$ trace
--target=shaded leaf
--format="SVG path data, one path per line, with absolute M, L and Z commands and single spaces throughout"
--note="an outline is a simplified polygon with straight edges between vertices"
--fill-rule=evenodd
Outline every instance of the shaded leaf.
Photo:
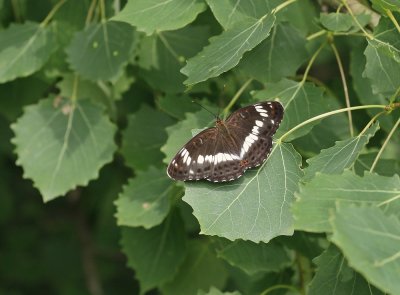
M 371 0 L 374 8 L 381 12 L 382 14 L 386 14 L 385 10 L 398 11 L 400 11 L 400 1 L 398 0 Z
M 253 275 L 262 272 L 277 272 L 290 264 L 291 261 L 283 247 L 279 244 L 273 241 L 266 243 L 259 243 L 257 244 L 249 241 L 237 240 L 232 242 L 222 239 L 216 239 L 218 257 L 222 258 L 232 265 L 241 269 L 250 275 Z
M 322 88 L 317 87 L 311 83 L 303 83 L 284 79 L 277 83 L 267 83 L 264 90 L 255 92 L 254 97 L 258 100 L 275 100 L 277 97 L 284 107 L 284 117 L 274 138 L 278 138 L 292 128 L 304 121 L 312 117 L 320 114 L 331 109 L 328 102 L 324 98 Z M 315 124 L 319 122 L 313 122 L 296 131 L 285 138 L 285 141 L 290 141 L 296 138 L 307 134 Z
M 352 167 L 355 161 L 372 136 L 374 136 L 379 128 L 379 124 L 375 122 L 366 132 L 358 134 L 358 136 L 341 141 L 336 142 L 334 146 L 323 150 L 317 155 L 307 160 L 308 167 L 304 169 L 305 174 L 302 180 L 307 181 L 311 180 L 315 175 L 316 173 L 333 174 L 340 174 L 347 168 Z
M 209 37 L 208 27 L 202 26 L 189 26 L 176 31 L 158 32 L 151 36 L 147 36 L 142 39 L 140 43 L 140 47 L 138 53 L 138 63 L 141 68 L 140 73 L 149 84 L 156 89 L 160 89 L 169 93 L 176 93 L 185 91 L 183 83 L 186 77 L 179 71 L 184 64 L 186 59 L 192 57 L 206 45 Z
M 385 96 L 392 96 L 400 87 L 400 75 L 398 74 L 400 71 L 400 38 L 398 38 L 398 32 L 391 22 L 382 18 L 381 18 L 380 22 L 374 33 L 377 39 L 368 40 L 368 45 L 364 53 L 367 59 L 364 75 L 369 78 L 374 94 L 381 94 Z
M 129 266 L 135 271 L 135 274 L 140 283 L 141 293 L 143 293 L 166 282 L 171 280 L 176 275 L 184 260 L 186 255 L 186 240 L 185 233 L 182 221 L 177 211 L 174 211 L 162 224 L 151 229 L 146 230 L 140 227 L 134 228 L 123 227 L 121 243 L 123 251 L 127 257 Z
M 171 125 L 175 122 L 169 116 L 146 105 L 143 105 L 139 110 L 128 117 L 128 125 L 123 134 L 123 141 L 121 151 L 128 165 L 133 168 L 139 170 L 146 170 L 150 165 L 161 167 L 162 165 L 162 160 L 164 156 L 160 150 L 161 147 L 167 139 L 166 127 Z
M 188 253 L 182 265 L 173 280 L 162 287 L 162 293 L 168 295 L 187 295 L 196 294 L 200 290 L 209 290 L 212 285 L 217 288 L 221 288 L 224 286 L 227 276 L 222 261 L 216 258 L 215 254 L 211 248 L 208 241 L 197 240 L 193 240 L 188 243 Z
M 263 82 L 268 82 L 277 81 L 284 77 L 295 75 L 297 70 L 305 61 L 308 55 L 305 45 L 307 40 L 294 28 L 288 24 L 278 24 L 272 28 L 271 36 L 260 44 L 250 52 L 245 54 L 238 68 L 251 77 Z
M 32 179 L 35 185 L 41 193 L 45 202 L 63 194 L 79 185 L 86 185 L 89 181 L 98 177 L 99 169 L 105 164 L 111 161 L 116 147 L 113 139 L 116 128 L 103 113 L 103 109 L 86 101 L 63 101 L 59 96 L 53 100 L 49 99 L 42 100 L 38 104 L 26 107 L 25 112 L 12 127 L 15 135 L 12 141 L 16 147 L 16 152 L 18 156 L 17 164 L 22 166 L 24 170 L 24 177 Z
M 189 77 L 184 83 L 187 85 L 195 84 L 213 77 L 216 77 L 234 67 L 238 64 L 244 53 L 252 49 L 262 41 L 269 35 L 271 29 L 275 22 L 275 14 L 266 14 L 258 20 L 249 20 L 238 23 L 218 36 L 214 37 L 210 39 L 210 44 L 194 57 L 188 60 L 186 66 L 182 68 L 181 72 Z
M 350 265 L 365 276 L 366 279 L 387 293 L 396 294 L 400 293 L 400 285 L 398 280 L 400 267 L 400 252 L 399 248 L 400 232 L 400 221 L 398 217 L 385 215 L 383 211 L 376 207 L 357 207 L 340 203 L 331 222 L 333 231 L 332 241 L 342 250 Z
M 176 30 L 185 26 L 193 21 L 197 16 L 201 12 L 206 8 L 205 4 L 200 0 L 193 0 L 189 1 L 185 0 L 170 0 L 166 1 L 150 0 L 130 0 L 126 5 L 121 12 L 111 19 L 113 20 L 122 21 L 130 24 L 136 27 L 140 31 L 146 32 L 149 35 L 155 32 Z
M 142 172 L 138 171 L 135 177 L 130 179 L 129 183 L 124 187 L 123 191 L 115 202 L 117 209 L 116 216 L 118 225 L 131 226 L 142 226 L 147 229 L 157 225 L 161 223 L 167 215 L 170 209 L 171 202 L 173 197 L 180 193 L 181 189 L 176 187 L 171 179 L 167 176 L 164 168 L 158 169 L 151 167 L 146 171 Z
M 325 294 L 328 295 L 353 294 L 384 294 L 373 287 L 359 274 L 349 267 L 347 262 L 340 251 L 331 243 L 328 248 L 318 257 L 313 260 L 318 267 L 314 277 L 309 286 L 308 294 L 313 295 Z
M 395 174 L 400 174 L 400 161 L 392 159 L 384 159 L 380 158 L 375 167 L 373 171 L 379 175 L 388 176 L 392 176 Z M 377 152 L 368 152 L 359 156 L 355 162 L 354 169 L 357 175 L 363 175 L 365 171 L 369 171 L 377 155 Z
M 213 184 L 203 181 L 186 183 L 186 193 L 183 199 L 194 209 L 193 213 L 199 221 L 202 234 L 221 236 L 233 240 L 238 239 L 267 242 L 278 235 L 293 235 L 292 215 L 289 209 L 294 198 L 294 193 L 298 188 L 298 183 L 303 174 L 300 168 L 301 160 L 300 156 L 293 148 L 291 144 L 275 144 L 269 157 L 260 168 L 247 171 L 244 175 L 235 182 Z
M 342 175 L 332 175 L 318 174 L 308 183 L 300 185 L 300 192 L 296 195 L 297 199 L 292 208 L 295 220 L 295 229 L 316 232 L 330 232 L 331 228 L 329 221 L 329 213 L 335 210 L 335 203 L 339 201 L 344 202 L 358 204 L 373 204 L 385 210 L 389 214 L 398 214 L 400 217 L 400 198 L 398 198 L 400 191 L 400 180 L 398 176 L 388 177 L 380 176 L 375 174 L 365 173 L 364 177 L 358 176 L 349 171 L 345 171 Z
M 187 95 L 183 95 L 179 96 L 171 94 L 168 94 L 158 100 L 158 104 L 159 108 L 173 117 L 180 120 L 185 120 L 185 113 L 192 113 L 200 110 L 200 106 L 192 102 L 193 99 Z
M 79 73 L 84 78 L 95 81 L 100 80 L 115 80 L 122 72 L 123 67 L 128 63 L 133 47 L 133 30 L 128 24 L 117 22 L 103 22 L 99 24 L 94 24 L 87 26 L 85 30 L 77 33 L 66 50 L 69 63 L 72 69 Z
M 23 24 L 11 24 L 10 27 L 5 30 L 0 31 L 0 83 L 2 83 L 13 80 L 19 77 L 26 77 L 41 69 L 48 60 L 51 54 L 55 51 L 57 47 L 54 41 L 54 35 L 50 28 L 39 25 L 38 23 L 27 22 Z
M 386 105 L 389 101 L 381 94 L 374 94 L 372 91 L 371 81 L 366 77 L 363 76 L 363 71 L 365 70 L 366 62 L 366 58 L 363 52 L 367 44 L 367 40 L 361 40 L 353 45 L 350 55 L 350 73 L 352 77 L 353 88 L 357 94 L 358 99 L 361 103 L 365 105 L 372 104 L 381 104 Z M 385 130 L 389 132 L 393 125 L 393 121 L 394 113 L 379 117 L 380 126 Z M 380 109 L 367 109 L 368 114 L 372 117 L 382 110 Z

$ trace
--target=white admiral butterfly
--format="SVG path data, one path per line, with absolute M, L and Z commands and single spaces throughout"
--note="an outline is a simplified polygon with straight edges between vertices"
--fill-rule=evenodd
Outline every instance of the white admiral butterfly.
M 276 131 L 283 117 L 284 110 L 282 105 L 278 102 L 273 101 L 271 102 L 262 102 L 242 108 L 234 112 L 228 117 L 226 121 L 217 118 L 215 127 L 209 128 L 204 130 L 195 136 L 186 144 L 182 148 L 171 161 L 167 169 L 167 173 L 170 178 L 177 180 L 197 180 L 204 179 L 215 182 L 230 181 L 239 178 L 247 169 L 258 166 L 268 157 L 272 147 L 272 136 Z

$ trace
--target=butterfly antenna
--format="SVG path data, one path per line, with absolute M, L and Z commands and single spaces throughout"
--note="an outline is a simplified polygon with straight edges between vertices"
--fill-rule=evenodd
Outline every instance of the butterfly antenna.
M 205 110 L 213 115 L 214 117 L 218 119 L 219 117 L 219 115 L 215 115 L 215 113 L 214 113 L 208 109 L 206 108 L 202 105 L 196 101 L 192 100 L 192 102 L 198 105 Z

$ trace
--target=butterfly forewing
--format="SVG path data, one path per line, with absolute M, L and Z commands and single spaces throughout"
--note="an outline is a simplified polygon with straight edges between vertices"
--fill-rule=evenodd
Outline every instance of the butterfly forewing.
M 249 168 L 260 165 L 267 157 L 272 147 L 272 136 L 276 131 L 283 116 L 283 108 L 281 104 L 277 102 L 263 102 L 242 108 L 231 114 L 226 121 L 217 120 L 215 127 L 206 129 L 191 139 L 177 154 L 168 166 L 167 172 L 170 177 L 177 180 L 194 180 L 205 179 L 216 182 L 233 180 L 239 177 Z

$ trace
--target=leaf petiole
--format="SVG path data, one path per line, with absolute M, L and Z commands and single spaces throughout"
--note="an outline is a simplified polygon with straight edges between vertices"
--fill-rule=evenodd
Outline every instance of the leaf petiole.
M 60 0 L 53 8 L 46 17 L 41 23 L 40 25 L 41 27 L 45 27 L 49 22 L 55 14 L 60 7 L 67 1 L 65 0 Z

